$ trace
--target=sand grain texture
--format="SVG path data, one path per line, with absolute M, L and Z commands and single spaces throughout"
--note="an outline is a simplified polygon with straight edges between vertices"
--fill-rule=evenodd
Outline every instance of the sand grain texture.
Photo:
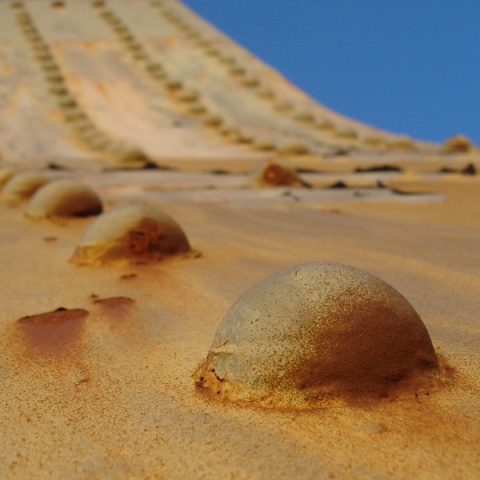
M 67 261 L 84 226 L 80 224 L 56 225 L 32 224 L 23 219 L 20 211 L 2 207 L 0 213 L 5 230 L 2 239 L 2 413 L 2 437 L 8 439 L 2 452 L 2 477 L 51 478 L 97 476 L 123 478 L 157 476 L 184 478 L 221 476 L 227 478 L 301 478 L 409 476 L 417 478 L 440 478 L 447 473 L 460 478 L 474 478 L 480 469 L 478 450 L 480 424 L 478 416 L 479 371 L 478 278 L 474 260 L 478 258 L 479 226 L 448 226 L 431 221 L 426 230 L 410 219 L 402 220 L 397 208 L 390 218 L 387 205 L 377 205 L 383 218 L 326 213 L 308 208 L 261 207 L 245 209 L 227 205 L 177 204 L 169 207 L 204 254 L 203 258 L 169 261 L 154 265 L 91 270 L 74 267 Z M 355 265 L 385 278 L 409 299 L 425 321 L 436 350 L 456 372 L 448 386 L 430 394 L 359 406 L 333 405 L 328 408 L 300 411 L 257 409 L 211 400 L 195 391 L 192 374 L 205 356 L 219 323 L 234 300 L 250 285 L 294 262 L 326 259 Z M 69 330 L 69 340 L 57 344 L 54 359 L 26 339 L 19 318 L 55 310 L 59 307 L 87 309 L 90 314 Z M 135 301 L 91 303 L 91 293 L 102 299 L 125 297 Z M 58 236 L 57 242 L 42 242 L 47 234 Z M 55 328 L 56 324 L 34 324 L 34 328 Z M 427 215 L 431 205 L 416 207 Z

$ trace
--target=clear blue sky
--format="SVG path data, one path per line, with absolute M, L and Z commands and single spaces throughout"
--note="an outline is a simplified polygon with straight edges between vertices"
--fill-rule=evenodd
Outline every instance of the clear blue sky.
M 326 106 L 361 121 L 398 133 L 404 133 L 419 139 L 442 141 L 453 133 L 464 133 L 480 145 L 480 0 L 223 0 L 182 0 L 190 7 L 249 50 L 277 69 L 294 83 Z

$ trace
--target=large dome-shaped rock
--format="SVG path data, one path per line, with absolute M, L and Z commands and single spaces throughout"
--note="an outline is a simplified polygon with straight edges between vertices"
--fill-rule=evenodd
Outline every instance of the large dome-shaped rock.
M 218 396 L 235 401 L 258 402 L 263 404 L 303 406 L 328 402 L 335 398 L 351 399 L 385 397 L 401 391 L 415 393 L 416 388 L 438 375 L 438 362 L 427 330 L 421 319 L 409 302 L 391 286 L 373 275 L 350 266 L 326 262 L 299 265 L 273 275 L 246 291 L 229 310 L 218 329 L 206 360 L 194 375 L 198 387 L 202 387 Z
M 167 214 L 153 207 L 141 204 L 132 203 L 111 210 L 101 215 L 93 221 L 83 234 L 70 262 L 80 265 L 101 265 L 125 260 L 134 263 L 143 263 L 160 260 L 165 257 L 184 252 L 190 251 L 190 245 L 181 227 Z
M 44 218 L 59 217 L 81 217 L 100 214 L 103 208 L 99 196 L 89 187 L 73 180 L 65 179 L 60 179 L 49 182 L 38 190 L 36 192 L 30 200 L 25 213 L 27 217 L 40 219 Z

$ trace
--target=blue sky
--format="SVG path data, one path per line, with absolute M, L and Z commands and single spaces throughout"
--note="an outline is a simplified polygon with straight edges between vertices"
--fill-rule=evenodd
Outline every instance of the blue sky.
M 238 42 L 281 72 L 294 83 L 326 106 L 356 119 L 398 133 L 404 133 L 419 139 L 441 141 L 455 133 L 463 133 L 480 145 L 480 0 L 217 0 L 183 0 L 183 2 Z

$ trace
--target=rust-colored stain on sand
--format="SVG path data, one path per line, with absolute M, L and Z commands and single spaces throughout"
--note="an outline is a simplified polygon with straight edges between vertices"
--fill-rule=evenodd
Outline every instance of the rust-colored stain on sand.
M 65 353 L 78 342 L 81 337 L 83 332 L 84 322 L 89 313 L 86 309 L 66 309 L 61 307 L 53 311 L 27 316 L 19 319 L 18 324 L 24 335 L 26 345 L 36 352 L 47 355 L 61 355 Z
M 162 44 L 169 47 L 172 47 L 176 45 L 177 41 L 175 38 L 171 37 L 164 37 L 162 40 Z
M 125 320 L 130 312 L 131 308 L 135 305 L 135 300 L 128 297 L 122 296 L 116 296 L 118 297 L 101 298 L 97 298 L 93 299 L 94 304 L 100 306 L 102 310 L 102 316 L 111 322 L 112 326 L 117 325 L 119 321 Z
M 94 303 L 101 305 L 105 307 L 117 307 L 122 306 L 131 305 L 136 302 L 132 298 L 126 297 L 110 297 L 108 298 L 97 298 Z
M 138 275 L 134 273 L 129 273 L 131 274 L 122 274 L 120 277 L 121 280 L 132 280 L 137 278 L 138 276 Z
M 107 87 L 103 82 L 98 81 L 96 82 L 95 83 L 95 87 L 98 92 L 102 94 L 101 95 L 108 98 L 109 97 L 109 93 Z
M 2 73 L 6 75 L 12 73 L 13 69 L 11 65 L 7 64 L 3 63 L 0 68 Z
M 114 308 L 130 306 L 136 302 L 129 297 L 119 296 L 117 297 L 101 298 L 94 299 L 94 303 L 108 308 Z

